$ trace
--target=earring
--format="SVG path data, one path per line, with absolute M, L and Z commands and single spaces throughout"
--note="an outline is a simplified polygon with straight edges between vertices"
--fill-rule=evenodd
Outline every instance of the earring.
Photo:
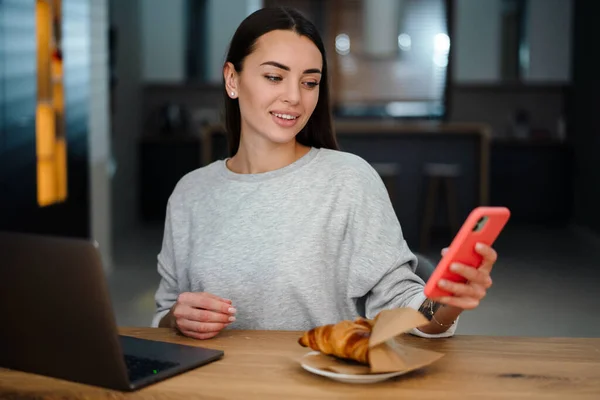
M 231 94 L 232 97 L 235 96 L 235 92 L 232 91 Z

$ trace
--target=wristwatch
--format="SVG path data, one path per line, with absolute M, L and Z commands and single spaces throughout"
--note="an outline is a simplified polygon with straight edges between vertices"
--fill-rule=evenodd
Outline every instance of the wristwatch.
M 430 299 L 426 299 L 419 308 L 418 311 L 426 317 L 429 322 L 433 319 L 435 312 L 443 305 Z
M 426 299 L 421 306 L 418 311 L 422 313 L 426 317 L 429 322 L 433 321 L 438 325 L 445 328 L 449 328 L 457 322 L 455 320 L 448 324 L 442 323 L 435 318 L 435 314 L 440 308 L 444 306 L 444 305 L 436 302 L 429 299 Z

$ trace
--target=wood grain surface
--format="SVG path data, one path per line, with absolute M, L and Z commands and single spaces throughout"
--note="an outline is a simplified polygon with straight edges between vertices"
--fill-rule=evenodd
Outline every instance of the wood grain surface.
M 0 368 L 0 398 L 45 399 L 131 398 L 142 399 L 306 399 L 310 398 L 365 399 L 520 399 L 600 399 L 600 339 L 457 336 L 446 339 L 425 339 L 406 335 L 402 340 L 408 344 L 445 353 L 444 357 L 428 367 L 381 383 L 361 385 L 341 383 L 315 375 L 302 369 L 297 360 L 308 351 L 297 344 L 300 332 L 262 331 L 226 331 L 216 338 L 206 341 L 199 341 L 183 337 L 167 329 L 158 328 L 121 328 L 121 334 L 150 339 L 180 343 L 224 350 L 225 357 L 218 361 L 131 393 L 124 393 Z

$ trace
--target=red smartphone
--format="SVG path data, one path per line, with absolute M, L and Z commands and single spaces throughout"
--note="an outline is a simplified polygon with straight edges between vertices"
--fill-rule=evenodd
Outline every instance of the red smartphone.
M 476 207 L 469 215 L 456 235 L 449 247 L 447 252 L 440 261 L 425 285 L 424 292 L 428 298 L 432 298 L 444 296 L 450 296 L 453 294 L 442 289 L 438 286 L 438 282 L 442 279 L 463 283 L 467 280 L 460 275 L 454 273 L 449 270 L 450 265 L 457 262 L 477 268 L 479 267 L 482 261 L 483 257 L 475 251 L 475 245 L 479 242 L 491 246 L 499 235 L 510 217 L 510 212 L 508 208 L 502 207 Z

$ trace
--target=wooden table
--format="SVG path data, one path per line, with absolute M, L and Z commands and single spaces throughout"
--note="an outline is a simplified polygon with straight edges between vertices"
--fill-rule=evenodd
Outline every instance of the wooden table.
M 120 333 L 132 336 L 195 345 L 224 350 L 226 355 L 221 360 L 131 393 L 123 393 L 0 368 L 0 398 L 21 398 L 30 399 L 53 398 L 68 399 L 72 398 L 209 399 L 300 399 L 318 398 L 369 399 L 500 399 L 600 399 L 600 339 L 458 336 L 447 339 L 426 339 L 408 336 L 404 339 L 412 345 L 446 353 L 443 358 L 423 369 L 380 383 L 365 385 L 344 384 L 314 375 L 302 369 L 296 360 L 308 351 L 297 344 L 298 332 L 226 331 L 214 339 L 202 342 L 180 336 L 169 330 L 160 328 L 122 328 Z

